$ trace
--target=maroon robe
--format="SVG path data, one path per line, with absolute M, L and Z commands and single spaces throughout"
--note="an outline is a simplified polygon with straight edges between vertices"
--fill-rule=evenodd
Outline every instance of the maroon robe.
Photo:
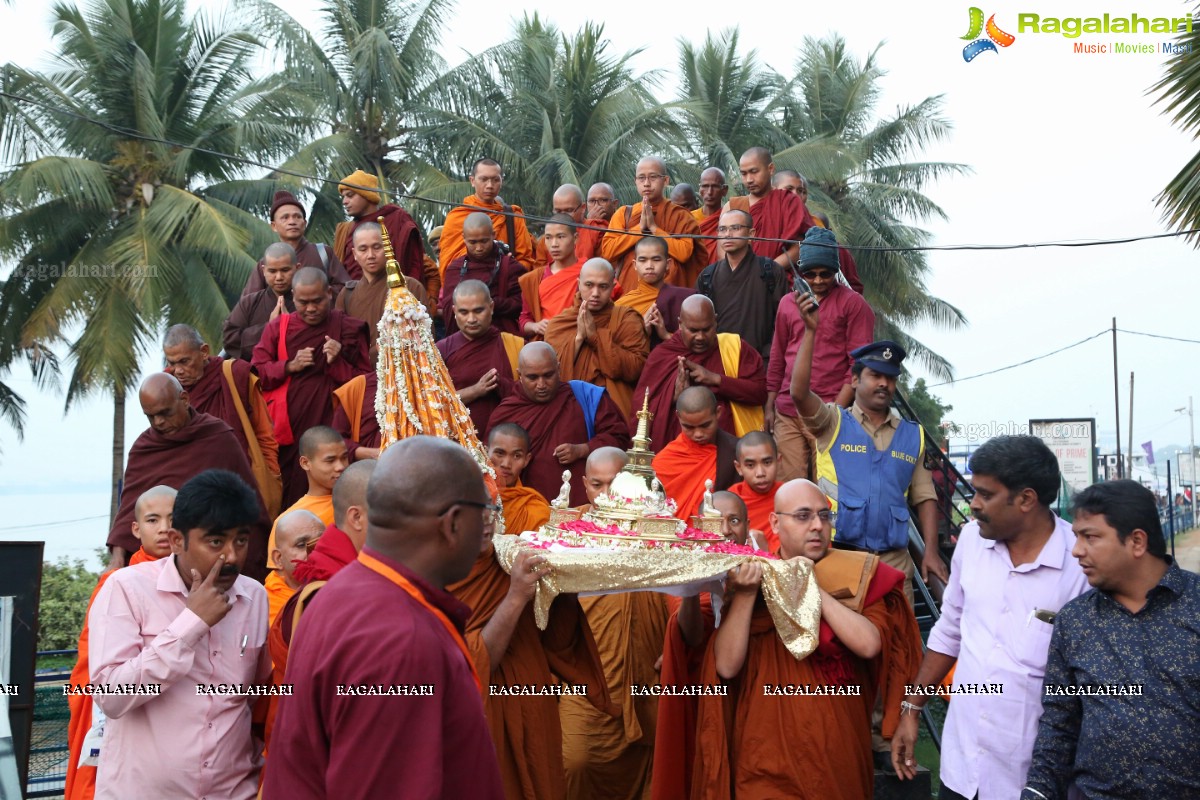
M 548 499 L 557 498 L 561 487 L 563 470 L 571 470 L 570 506 L 579 506 L 588 502 L 583 480 L 586 457 L 563 465 L 552 455 L 559 444 L 587 444 L 590 452 L 606 445 L 626 449 L 632 444 L 626 425 L 617 406 L 605 390 L 596 412 L 593 436 L 589 440 L 583 411 L 568 382 L 563 381 L 548 403 L 532 402 L 519 384 L 514 393 L 504 400 L 491 416 L 490 427 L 506 422 L 515 422 L 529 433 L 531 460 L 521 476 L 524 485 L 535 489 Z
M 852 289 L 861 295 L 864 293 L 864 287 L 858 274 L 856 262 L 848 249 L 844 247 L 839 247 L 839 259 L 840 271 Z
M 657 306 L 663 319 L 664 325 L 669 333 L 674 334 L 678 329 L 682 303 L 688 297 L 696 293 L 695 289 L 679 287 L 664 283 L 660 287 L 658 296 L 653 304 Z M 650 338 L 651 349 L 655 348 L 664 341 L 658 338 L 657 333 L 651 333 Z
M 339 293 L 349 277 L 344 265 L 329 245 L 311 243 L 301 237 L 297 249 L 296 268 L 313 267 L 321 270 L 326 273 L 335 297 Z M 263 260 L 260 259 L 248 279 L 242 293 L 243 297 L 269 288 L 263 274 Z
M 259 581 L 266 578 L 266 548 L 269 520 L 246 454 L 229 425 L 214 416 L 189 409 L 190 421 L 178 431 L 164 435 L 151 428 L 143 432 L 132 445 L 124 474 L 119 505 L 115 520 L 107 539 L 107 546 L 119 546 L 130 552 L 136 552 L 142 545 L 131 529 L 136 501 L 146 491 L 158 485 L 167 485 L 178 490 L 190 479 L 207 469 L 223 469 L 237 474 L 252 488 L 259 499 L 261 515 L 259 523 L 253 528 L 243 573 Z
M 333 417 L 332 391 L 351 379 L 368 371 L 368 334 L 364 322 L 331 308 L 323 324 L 312 326 L 305 324 L 297 314 L 291 316 L 287 333 L 286 360 L 278 360 L 279 331 L 282 315 L 269 323 L 254 351 L 252 363 L 260 378 L 260 384 L 264 393 L 283 385 L 290 379 L 286 396 L 288 417 L 294 437 L 293 443 L 279 446 L 279 461 L 283 483 L 282 508 L 288 508 L 307 491 L 307 477 L 298 462 L 298 440 L 309 427 L 331 424 Z M 295 358 L 299 349 L 313 347 L 313 364 L 301 372 L 290 375 L 286 373 L 286 362 Z M 339 357 L 329 364 L 323 350 L 326 336 L 336 340 L 343 345 Z
M 633 395 L 633 409 L 629 421 L 629 431 L 636 433 L 638 421 L 636 412 L 641 409 L 644 395 L 649 390 L 649 409 L 654 415 L 649 427 L 653 450 L 659 451 L 682 432 L 674 408 L 675 398 L 674 389 L 679 356 L 719 375 L 724 375 L 719 386 L 711 388 L 718 398 L 718 427 L 736 436 L 730 402 L 761 406 L 766 402 L 767 396 L 765 368 L 760 354 L 745 341 L 741 340 L 738 374 L 733 377 L 726 375 L 718 345 L 702 355 L 693 353 L 683 344 L 680 334 L 676 332 L 672 337 L 651 352 Z
M 804 201 L 797 195 L 780 189 L 771 189 L 756 203 L 750 206 L 748 197 L 733 198 L 729 204 L 731 208 L 748 209 L 752 218 L 756 236 L 772 239 L 802 240 L 805 232 L 815 224 L 806 208 Z M 774 260 L 784 250 L 784 243 L 754 240 L 752 250 L 758 255 Z
M 527 272 L 524 267 L 509 255 L 505 254 L 497 261 L 494 254 L 481 261 L 469 260 L 465 255 L 450 262 L 442 277 L 442 287 L 439 305 L 447 336 L 459 331 L 453 309 L 453 292 L 460 283 L 467 280 L 479 280 L 488 286 L 494 303 L 493 324 L 502 331 L 520 336 L 518 320 L 522 310 L 522 294 L 519 278 Z
M 224 359 L 217 356 L 209 356 L 203 374 L 191 387 L 187 387 L 189 405 L 201 413 L 209 414 L 222 420 L 228 424 L 244 450 L 249 454 L 249 444 L 228 383 L 225 377 L 223 367 Z M 250 393 L 250 381 L 252 371 L 248 363 L 234 359 L 232 370 L 235 385 L 248 418 L 253 414 Z
M 376 448 L 381 447 L 381 433 L 375 408 L 378 380 L 376 372 L 367 372 L 364 377 L 365 383 L 361 404 L 357 412 L 359 416 L 359 426 L 356 439 L 347 410 L 341 402 L 334 402 L 335 409 L 331 426 L 342 436 L 347 448 L 350 464 L 356 460 L 356 453 L 359 447 Z
M 271 288 L 267 288 L 258 292 L 241 296 L 223 324 L 223 341 L 225 356 L 251 362 L 253 350 L 260 340 L 263 332 L 278 301 L 278 297 Z M 285 310 L 290 313 L 295 311 L 292 295 L 289 290 L 284 296 Z
M 304 630 L 289 649 L 287 679 L 294 686 L 293 696 L 281 698 L 262 790 L 265 800 L 329 798 L 344 800 L 403 797 L 503 800 L 504 794 L 497 760 L 471 663 L 456 639 L 434 612 L 389 579 L 356 560 L 333 576 L 303 613 Z M 428 604 L 445 616 L 461 638 L 470 609 L 444 590 L 431 585 L 401 563 L 368 548 L 363 552 L 404 577 Z M 339 694 L 338 686 L 376 686 L 433 687 L 429 696 L 360 696 Z
M 305 561 L 298 563 L 293 574 L 294 580 L 302 586 L 315 581 L 327 581 L 343 568 L 357 558 L 357 550 L 347 534 L 335 525 L 330 524 L 318 539 L 314 548 Z M 290 623 L 287 637 L 290 642 Z M 292 615 L 288 615 L 289 624 Z
M 350 278 L 356 280 L 362 280 L 362 268 L 357 263 L 353 250 L 353 233 L 363 222 L 378 222 L 378 217 L 383 216 L 392 247 L 403 273 L 424 285 L 424 251 L 420 233 L 415 222 L 408 213 L 401 208 L 392 204 L 385 204 L 376 211 L 359 218 L 338 224 L 335 236 L 335 249 L 341 248 L 339 255 Z
M 441 355 L 458 392 L 474 384 L 491 369 L 497 369 L 498 380 L 497 389 L 466 405 L 476 429 L 482 440 L 490 428 L 490 418 L 502 401 L 514 393 L 516 386 L 511 362 L 502 339 L 500 330 L 493 326 L 473 341 L 459 331 L 435 343 Z

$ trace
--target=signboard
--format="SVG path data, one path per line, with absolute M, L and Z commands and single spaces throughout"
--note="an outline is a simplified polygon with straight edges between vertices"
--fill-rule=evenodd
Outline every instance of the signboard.
M 1194 458 L 1189 457 L 1187 453 L 1179 452 L 1176 457 L 1177 461 L 1178 473 L 1175 477 L 1177 483 L 1191 485 L 1195 483 L 1195 473 Z
M 1064 482 L 1074 493 L 1096 482 L 1095 461 L 1096 424 L 1094 418 L 1076 418 L 1078 419 L 1030 420 L 1030 433 L 1041 439 L 1057 457 Z

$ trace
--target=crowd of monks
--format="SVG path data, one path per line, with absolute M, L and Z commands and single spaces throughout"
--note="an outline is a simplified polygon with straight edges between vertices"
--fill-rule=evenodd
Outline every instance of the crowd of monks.
M 230 469 L 257 490 L 261 514 L 242 573 L 265 583 L 269 599 L 269 645 L 275 682 L 297 682 L 288 657 L 307 605 L 326 581 L 359 557 L 371 512 L 366 490 L 382 444 L 376 413 L 378 328 L 387 298 L 384 228 L 410 291 L 428 310 L 438 337 L 436 345 L 496 471 L 504 531 L 518 533 L 542 526 L 569 470 L 569 505 L 586 508 L 624 466 L 643 404 L 649 409 L 654 471 L 684 517 L 697 512 L 709 481 L 729 539 L 780 555 L 822 561 L 830 551 L 829 502 L 815 485 L 817 441 L 804 425 L 790 389 L 800 344 L 810 337 L 811 391 L 824 402 L 851 405 L 853 352 L 874 339 L 874 320 L 850 255 L 807 204 L 804 178 L 775 168 L 769 151 L 753 147 L 740 160 L 742 196 L 732 197 L 721 169 L 704 169 L 698 188 L 672 187 L 662 159 L 645 157 L 634 168 L 639 201 L 622 206 L 609 184 L 560 186 L 535 232 L 523 208 L 504 203 L 501 164 L 482 158 L 471 168 L 472 193 L 427 238 L 404 208 L 384 202 L 376 177 L 360 170 L 339 182 L 346 216 L 330 246 L 305 240 L 306 208 L 288 191 L 276 193 L 269 220 L 280 241 L 268 246 L 226 322 L 220 346 L 184 324 L 170 327 L 162 344 L 166 369 L 145 379 L 138 398 L 150 424 L 131 448 L 117 517 L 108 538 L 112 569 L 165 556 L 172 492 L 203 469 Z M 529 603 L 541 558 L 530 550 L 506 574 L 487 545 L 465 579 L 446 588 L 471 609 L 464 640 L 484 690 L 483 704 L 506 798 L 820 797 L 859 800 L 872 794 L 871 713 L 882 696 L 886 737 L 921 653 L 902 572 L 881 564 L 858 610 L 824 595 L 819 647 L 802 662 L 785 651 L 761 597 L 761 567 L 751 565 L 728 577 L 718 629 L 709 596 L 679 601 L 651 591 L 557 599 L 546 630 L 537 629 Z M 310 722 L 285 698 L 273 698 L 256 713 L 266 735 L 265 797 L 292 797 L 308 763 L 298 730 Z M 92 708 L 73 706 L 67 799 L 92 797 L 96 768 L 75 766 Z M 763 684 L 862 686 L 862 695 L 788 703 L 762 696 Z M 586 693 L 539 697 L 487 696 L 487 685 L 580 685 Z M 690 684 L 725 685 L 728 697 L 661 697 L 638 688 Z M 368 797 L 377 775 L 357 774 L 334 797 Z M 88 629 L 84 627 L 74 681 L 86 682 Z M 821 329 L 812 331 L 804 316 L 820 302 Z

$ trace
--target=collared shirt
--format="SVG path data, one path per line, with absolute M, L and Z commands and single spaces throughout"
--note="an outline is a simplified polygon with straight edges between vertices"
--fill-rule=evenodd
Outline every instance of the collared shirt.
M 239 575 L 229 593 L 233 603 L 227 615 L 212 628 L 186 606 L 188 589 L 178 572 L 175 556 L 118 570 L 103 586 L 90 611 L 90 678 L 93 685 L 114 688 L 137 683 L 161 694 L 94 695 L 95 701 L 108 717 L 96 781 L 96 798 L 204 798 L 225 800 L 256 797 L 261 744 L 251 737 L 251 698 L 230 694 L 198 695 L 197 685 L 232 684 L 251 686 L 269 682 L 270 660 L 265 644 L 267 632 L 267 595 L 261 584 Z
M 894 408 L 890 409 L 888 418 L 876 428 L 859 404 L 855 401 L 850 407 L 849 411 L 872 439 L 877 451 L 889 448 L 900 423 L 901 419 Z M 802 418 L 803 423 L 814 436 L 820 449 L 825 450 L 830 446 L 840 410 L 836 403 L 826 403 L 811 417 Z M 908 502 L 915 506 L 926 500 L 936 500 L 937 496 L 929 469 L 924 465 L 924 459 L 918 459 L 909 485 Z
M 1087 800 L 1127 800 L 1200 798 L 1200 575 L 1180 569 L 1169 557 L 1167 573 L 1147 594 L 1145 607 L 1133 613 L 1102 590 L 1092 590 L 1063 607 L 1054 625 L 1042 699 L 1044 709 L 1022 800 L 1065 798 L 1069 781 Z M 1129 694 L 1129 686 L 1140 687 L 1140 696 Z
M 979 800 L 1011 800 L 1019 796 L 1030 761 L 1042 709 L 1041 695 L 1052 626 L 1032 615 L 1038 609 L 1057 613 L 1065 604 L 1088 589 L 1087 580 L 1071 552 L 1076 540 L 1070 524 L 1055 515 L 1053 531 L 1034 561 L 1014 567 L 1006 543 L 982 538 L 976 520 L 963 527 L 953 556 L 950 580 L 943 597 L 941 616 L 928 637 L 929 650 L 958 658 L 953 686 L 967 692 L 999 686 L 1001 694 L 955 694 L 950 702 L 943 733 L 941 763 L 941 784 L 968 798 L 978 794 Z

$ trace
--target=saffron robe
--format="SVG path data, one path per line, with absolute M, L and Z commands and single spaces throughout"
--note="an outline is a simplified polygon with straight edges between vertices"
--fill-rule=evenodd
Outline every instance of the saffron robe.
M 678 332 L 651 352 L 632 395 L 634 413 L 629 415 L 629 430 L 636 434 L 638 422 L 636 413 L 641 407 L 644 396 L 649 390 L 649 410 L 655 415 L 648 426 L 654 449 L 660 449 L 682 432 L 675 410 L 674 390 L 679 356 L 723 377 L 718 387 L 710 387 L 718 399 L 718 426 L 731 434 L 736 434 L 731 402 L 761 407 L 767 399 L 765 370 L 761 356 L 745 340 L 741 341 L 737 374 L 730 377 L 725 371 L 719 347 L 715 346 L 704 354 L 690 352 Z
M 295 510 L 306 510 L 311 512 L 319 518 L 328 526 L 333 524 L 334 511 L 333 510 L 332 495 L 315 495 L 306 493 L 280 514 L 280 517 Z M 269 554 L 276 548 L 275 533 L 275 525 L 276 521 L 271 524 L 268 545 L 268 568 L 277 569 L 281 566 L 273 561 Z
M 536 531 L 549 521 L 550 507 L 545 497 L 534 489 L 524 486 L 519 479 L 513 487 L 500 487 L 500 494 L 506 533 L 518 535 L 526 531 Z
M 272 625 L 295 590 L 289 586 L 281 573 L 277 570 L 272 570 L 264 583 L 268 597 L 268 625 Z
M 366 324 L 368 340 L 368 364 L 373 366 L 377 363 L 378 349 L 378 327 L 384 311 L 389 294 L 386 276 L 382 275 L 371 281 L 368 276 L 357 280 L 350 280 L 334 303 L 334 308 L 352 318 L 361 320 Z M 406 287 L 418 302 L 430 308 L 429 298 L 419 282 L 405 275 Z
M 649 353 L 649 343 L 640 314 L 630 308 L 611 305 L 603 311 L 593 313 L 597 333 L 594 344 L 585 342 L 576 353 L 575 346 L 579 308 L 578 303 L 551 319 L 544 338 L 559 355 L 561 377 L 565 380 L 577 379 L 605 388 L 624 416 L 629 414 L 633 387 L 644 367 Z
M 476 383 L 491 369 L 497 369 L 498 384 L 495 390 L 466 405 L 477 431 L 482 437 L 490 428 L 490 418 L 502 401 L 514 392 L 516 385 L 516 359 L 523 342 L 511 334 L 503 333 L 494 326 L 475 339 L 469 339 L 460 331 L 436 343 L 455 387 L 458 392 Z
M 705 481 L 714 480 L 713 491 L 721 491 L 732 485 L 736 478 L 733 460 L 737 438 L 718 428 L 716 444 L 699 445 L 682 433 L 657 452 L 652 462 L 652 466 L 668 497 L 676 501 L 676 516 L 685 522 L 689 517 L 697 514 L 706 489 Z
M 533 488 L 547 498 L 555 498 L 559 494 L 564 469 L 571 472 L 570 506 L 574 507 L 588 502 L 583 480 L 586 456 L 563 466 L 554 456 L 554 450 L 561 444 L 587 444 L 590 452 L 600 447 L 611 446 L 626 449 L 632 444 L 621 412 L 605 391 L 596 408 L 593 432 L 590 438 L 584 411 L 569 384 L 565 380 L 547 403 L 537 403 L 529 398 L 521 385 L 492 413 L 490 427 L 506 422 L 515 422 L 529 433 L 531 460 L 521 476 L 524 485 Z
M 136 501 L 145 491 L 158 485 L 167 485 L 178 490 L 191 478 L 208 469 L 224 469 L 235 473 L 253 488 L 256 484 L 247 456 L 228 424 L 212 416 L 189 409 L 190 421 L 177 431 L 164 435 L 149 427 L 135 440 L 128 455 L 117 513 L 106 542 L 107 546 L 119 546 L 130 552 L 140 549 L 140 542 L 131 531 Z M 242 573 L 258 581 L 264 580 L 266 575 L 268 516 L 261 496 L 256 493 L 259 499 L 260 520 L 253 528 Z
M 699 273 L 708 262 L 704 248 L 697 249 L 698 240 L 688 237 L 700 234 L 700 228 L 688 210 L 667 200 L 652 203 L 654 215 L 654 234 L 666 238 L 670 263 L 665 281 L 675 286 L 693 287 Z M 610 262 L 616 270 L 619 283 L 624 286 L 634 286 L 637 282 L 637 274 L 634 262 L 634 248 L 643 237 L 641 231 L 642 202 L 631 206 L 622 206 L 615 212 L 601 243 L 601 256 Z M 679 234 L 682 238 L 672 238 Z
M 771 239 L 783 239 L 795 242 L 802 240 L 806 231 L 815 224 L 803 201 L 798 195 L 779 189 L 771 189 L 752 205 L 749 197 L 730 198 L 728 208 L 749 211 L 753 220 L 756 236 Z M 787 246 L 779 242 L 754 240 L 750 246 L 757 255 L 774 260 Z
M 502 255 L 497 263 L 494 253 L 481 261 L 470 260 L 465 255 L 451 262 L 443 275 L 443 285 L 438 302 L 447 337 L 459 330 L 454 314 L 453 292 L 461 282 L 468 280 L 479 280 L 488 286 L 493 302 L 493 324 L 501 330 L 511 334 L 519 334 L 518 321 L 522 307 L 521 289 L 518 279 L 527 274 L 523 266 L 509 255 Z
M 313 267 L 322 270 L 328 276 L 331 288 L 336 296 L 350 278 L 345 266 L 332 247 L 310 243 L 302 236 L 296 249 L 296 268 Z M 263 273 L 264 262 L 261 258 L 250 275 L 242 292 L 243 297 L 269 288 Z
M 265 392 L 287 384 L 287 414 L 295 440 L 292 444 L 280 445 L 279 458 L 284 487 L 283 505 L 289 506 L 307 491 L 307 479 L 298 462 L 298 442 L 304 431 L 316 425 L 330 425 L 333 415 L 332 392 L 354 377 L 368 372 L 368 335 L 365 323 L 332 308 L 323 323 L 311 327 L 295 315 L 289 321 L 286 345 L 286 360 L 278 360 L 279 329 L 282 317 L 278 317 L 267 325 L 262 338 L 255 350 L 252 362 Z M 289 375 L 286 371 L 286 363 L 295 358 L 299 349 L 313 347 L 313 364 L 303 371 Z M 326 336 L 339 341 L 343 349 L 332 363 L 327 361 L 323 349 Z
M 895 731 L 906 684 L 911 684 L 921 660 L 920 632 L 904 591 L 904 573 L 880 563 L 868 590 L 863 615 L 876 627 L 882 640 L 882 652 L 870 662 L 857 658 L 838 641 L 827 624 L 821 621 L 819 649 L 807 658 L 799 661 L 784 648 L 760 593 L 752 617 L 746 659 L 740 674 L 727 683 L 728 697 L 700 697 L 691 798 L 695 800 L 718 800 L 787 797 L 802 800 L 860 800 L 873 796 L 874 781 L 871 748 L 871 714 L 878 696 L 882 696 L 882 735 L 889 739 Z M 764 686 L 801 685 L 861 687 L 860 696 L 764 697 Z M 720 685 L 714 658 L 715 641 L 710 641 L 699 679 L 705 685 Z M 779 741 L 804 743 L 796 747 L 775 747 Z
M 420 232 L 415 222 L 407 212 L 398 206 L 389 203 L 381 206 L 375 211 L 349 221 L 340 222 L 335 229 L 334 248 L 345 265 L 346 271 L 351 279 L 361 280 L 363 275 L 361 266 L 357 263 L 353 249 L 353 232 L 364 222 L 378 222 L 381 215 L 384 219 L 383 224 L 387 229 L 392 247 L 403 274 L 425 285 L 424 264 L 424 251 Z
M 684 300 L 696 292 L 692 289 L 673 286 L 663 282 L 657 287 L 650 287 L 639 282 L 638 286 L 632 291 L 623 295 L 613 302 L 619 306 L 629 306 L 644 316 L 651 305 L 657 306 L 664 322 L 664 326 L 669 334 L 673 334 L 678 330 L 681 307 Z M 657 331 L 650 331 L 649 338 L 651 352 L 665 340 L 660 338 Z
M 659 682 L 654 666 L 662 651 L 667 612 L 664 594 L 639 591 L 580 598 L 579 603 L 585 612 L 601 658 L 609 696 L 622 706 L 619 719 L 601 712 L 583 697 L 560 697 L 559 711 L 563 733 L 563 753 L 567 777 L 568 800 L 635 800 L 643 796 L 650 779 L 658 711 L 658 696 L 633 696 L 631 687 L 654 686 Z
M 516 241 L 509 241 L 507 219 L 503 207 L 499 202 L 486 203 L 473 194 L 464 198 L 461 206 L 453 208 L 447 215 L 443 224 L 443 231 L 439 246 L 439 266 L 443 277 L 450 262 L 466 254 L 466 247 L 463 237 L 463 224 L 470 214 L 481 210 L 491 218 L 496 239 L 507 243 L 510 247 L 510 254 L 527 270 L 533 268 L 538 261 L 533 240 L 528 231 L 522 208 L 517 205 L 510 206 L 513 215 L 512 220 Z
M 769 516 L 774 510 L 774 497 L 782 483 L 777 481 L 771 491 L 766 494 L 760 494 L 752 489 L 745 481 L 741 481 L 729 487 L 729 491 L 741 498 L 746 505 L 748 524 L 749 528 L 764 533 L 770 552 L 778 554 L 780 542 L 770 523 Z
M 504 800 L 504 790 L 473 667 L 462 646 L 462 632 L 471 610 L 442 589 L 430 585 L 403 564 L 367 548 L 362 552 L 396 577 L 374 571 L 359 560 L 343 568 L 321 590 L 305 611 L 301 630 L 291 649 L 286 680 L 294 685 L 293 696 L 281 698 L 262 790 L 265 800 L 308 800 L 312 798 L 351 800 L 404 797 Z M 337 686 L 432 687 L 428 696 L 339 696 Z M 407 581 L 408 590 L 395 579 Z
M 222 339 L 225 357 L 239 359 L 247 362 L 251 361 L 254 348 L 258 343 L 276 305 L 279 297 L 272 289 L 268 288 L 255 293 L 241 296 L 223 324 Z M 289 313 L 296 311 L 290 289 L 284 296 L 285 311 Z
M 555 598 L 546 631 L 538 631 L 531 603 L 524 605 L 506 650 L 498 663 L 492 661 L 483 639 L 483 631 L 507 595 L 512 580 L 496 561 L 494 546 L 488 545 L 464 580 L 447 587 L 447 591 L 472 609 L 465 631 L 465 639 L 477 673 L 485 684 L 496 687 L 540 687 L 561 683 L 588 687 L 585 701 L 609 717 L 620 713 L 610 700 L 595 642 L 575 594 Z M 558 698 L 552 695 L 496 696 L 486 690 L 483 706 L 498 758 L 506 800 L 541 800 L 563 797 L 566 790 Z
M 577 294 L 579 273 L 583 262 L 578 260 L 574 265 L 553 273 L 549 266 L 542 270 L 532 270 L 519 278 L 518 282 L 522 295 L 522 309 L 519 319 L 519 329 L 523 334 L 525 324 L 530 322 L 537 323 L 547 318 L 551 319 L 574 302 Z
M 719 255 L 717 251 L 718 242 L 717 237 L 717 230 L 721 214 L 720 210 L 705 217 L 703 207 L 691 211 L 692 215 L 700 227 L 700 233 L 705 237 L 713 237 L 700 240 L 706 247 L 708 263 L 713 263 L 719 259 Z
M 378 380 L 376 372 L 372 371 L 362 375 L 357 376 L 334 391 L 333 398 L 335 408 L 332 427 L 342 435 L 347 448 L 350 463 L 357 460 L 358 447 L 377 448 L 381 447 L 381 433 L 375 408 Z

